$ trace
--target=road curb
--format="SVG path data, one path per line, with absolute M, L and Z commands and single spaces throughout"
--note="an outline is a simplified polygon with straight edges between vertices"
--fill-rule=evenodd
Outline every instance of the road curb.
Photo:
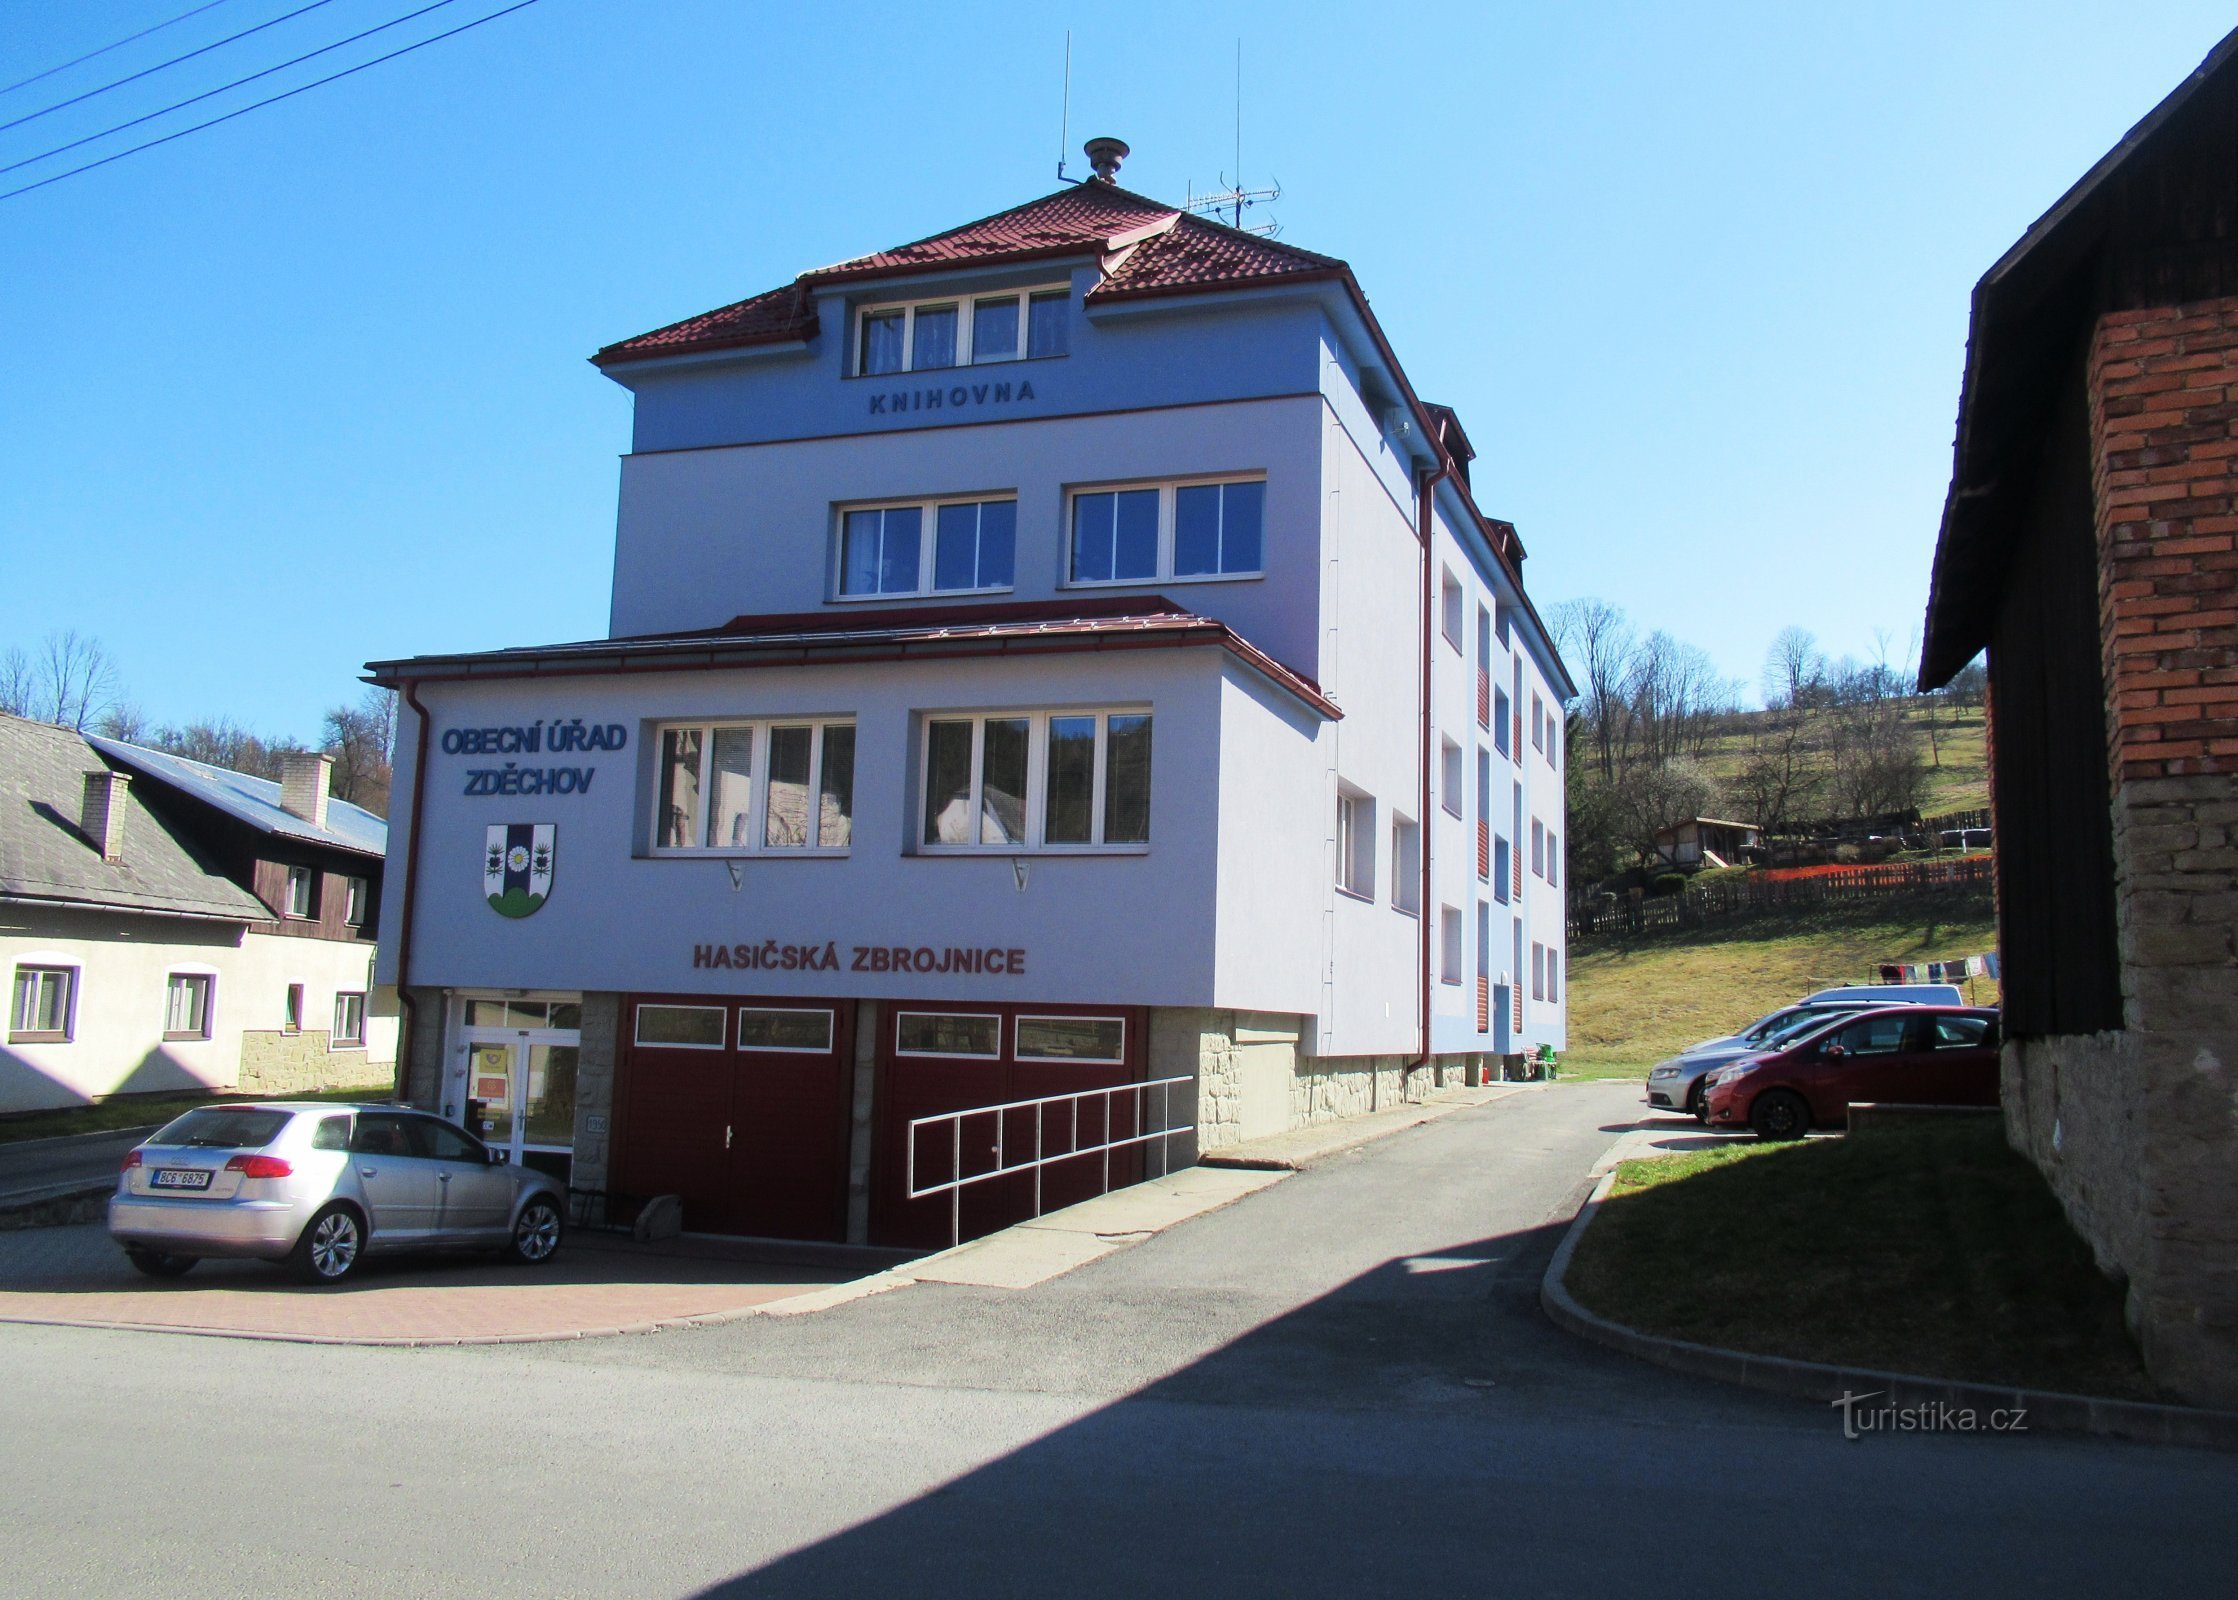
M 0 1198 L 0 1231 L 65 1226 L 100 1220 L 116 1184 L 113 1178 L 104 1178 L 94 1183 L 70 1182 L 19 1191 Z
M 1894 1407 L 1987 1412 L 2018 1407 L 2026 1409 L 2028 1430 L 2095 1435 L 2158 1445 L 2238 1452 L 2238 1413 L 1971 1383 L 1749 1353 L 1649 1334 L 1598 1315 L 1579 1304 L 1566 1288 L 1565 1277 L 1578 1244 L 1615 1183 L 1614 1169 L 1603 1174 L 1571 1223 L 1542 1278 L 1540 1304 L 1550 1321 L 1581 1338 L 1669 1369 L 1761 1391 L 1832 1403 L 1844 1395 L 1867 1395 Z

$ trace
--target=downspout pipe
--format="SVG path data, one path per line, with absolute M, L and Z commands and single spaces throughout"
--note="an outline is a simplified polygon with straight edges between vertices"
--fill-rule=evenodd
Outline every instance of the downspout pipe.
M 1435 563 L 1434 556 L 1434 498 L 1436 486 L 1453 471 L 1453 460 L 1440 443 L 1438 465 L 1422 474 L 1418 488 L 1417 531 L 1421 549 L 1420 642 L 1420 732 L 1418 825 L 1420 885 L 1418 893 L 1420 1048 L 1417 1058 L 1402 1069 L 1402 1090 L 1413 1073 L 1429 1063 L 1432 1053 L 1432 861 L 1431 766 L 1433 757 L 1432 654 Z
M 415 714 L 417 727 L 409 832 L 401 894 L 396 979 L 402 1018 L 393 1097 L 402 1103 L 408 1091 L 410 1063 L 419 1025 L 418 1008 L 410 988 L 409 966 L 415 915 L 415 905 L 431 719 L 417 698 L 418 680 L 407 679 L 402 682 L 402 698 Z

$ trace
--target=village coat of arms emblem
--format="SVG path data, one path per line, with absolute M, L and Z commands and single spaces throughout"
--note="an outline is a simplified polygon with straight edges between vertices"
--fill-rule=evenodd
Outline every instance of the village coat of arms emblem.
M 501 824 L 488 827 L 484 864 L 484 890 L 490 906 L 501 915 L 514 918 L 528 917 L 542 906 L 549 895 L 553 878 L 556 826 L 549 824 Z

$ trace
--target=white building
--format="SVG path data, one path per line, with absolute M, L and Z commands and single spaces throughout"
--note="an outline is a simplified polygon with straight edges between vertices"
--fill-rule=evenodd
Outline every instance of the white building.
M 9 1013 L 0 1058 L 0 1112 L 47 1110 L 135 1094 L 211 1090 L 269 1094 L 392 1083 L 397 1030 L 394 1008 L 374 993 L 371 965 L 386 828 L 379 818 L 327 795 L 328 757 L 303 755 L 277 783 L 37 722 L 0 715 L 0 972 L 7 974 Z
M 374 665 L 405 698 L 382 972 L 405 987 L 409 1091 L 611 1198 L 680 1193 L 688 1227 L 792 1236 L 936 1243 L 950 1202 L 909 1199 L 911 1120 L 974 1106 L 1184 1077 L 1121 1115 L 1185 1120 L 1203 1148 L 1372 1108 L 1563 1040 L 1560 707 L 1573 689 L 1523 589 L 1516 531 L 1477 509 L 1458 419 L 1417 399 L 1344 263 L 1207 222 L 1118 188 L 1106 177 L 608 348 L 595 359 L 637 402 L 622 488 L 608 639 Z M 969 1174 L 1031 1142 L 1030 1114 L 950 1128 Z M 1030 1210 L 1031 1183 L 1004 1177 L 966 1191 L 966 1232 Z M 1044 1172 L 1046 1205 L 1091 1181 L 1062 1166 Z

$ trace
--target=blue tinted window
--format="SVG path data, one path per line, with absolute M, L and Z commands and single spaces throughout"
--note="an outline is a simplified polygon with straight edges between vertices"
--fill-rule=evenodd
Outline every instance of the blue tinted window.
M 881 513 L 876 511 L 849 512 L 845 519 L 842 560 L 841 593 L 847 595 L 879 593 Z
M 884 523 L 880 593 L 910 592 L 918 587 L 921 528 L 921 513 L 917 507 L 892 508 L 883 513 Z
M 974 306 L 973 358 L 974 364 L 1015 359 L 1018 355 L 1018 323 L 1019 305 L 1015 296 L 979 301 Z
M 1029 298 L 1027 356 L 1036 357 L 1066 354 L 1069 313 L 1069 294 L 1062 292 L 1035 294 Z
M 1219 485 L 1194 485 L 1180 488 L 1176 495 L 1174 573 L 1182 575 L 1220 572 L 1221 492 Z
M 912 371 L 955 366 L 957 326 L 957 309 L 952 306 L 919 309 L 915 313 L 911 363 Z
M 1221 571 L 1230 573 L 1253 572 L 1261 568 L 1263 510 L 1265 490 L 1264 482 L 1253 481 L 1222 485 L 1222 516 Z
M 880 594 L 913 591 L 918 588 L 921 514 L 916 506 L 851 512 L 846 515 L 843 533 L 840 592 L 844 595 Z
M 1113 578 L 1136 579 L 1155 577 L 1157 566 L 1158 521 L 1158 490 L 1126 490 L 1117 495 Z
M 892 311 L 864 317 L 862 324 L 862 339 L 857 371 L 864 374 L 881 374 L 901 371 L 904 312 Z
M 1116 498 L 1111 492 L 1077 495 L 1074 504 L 1072 578 L 1078 581 L 1106 581 L 1112 577 L 1113 528 Z
M 985 502 L 980 509 L 978 572 L 978 587 L 1009 587 L 1014 581 L 1014 556 L 1016 501 Z
M 937 514 L 934 589 L 943 590 L 1008 587 L 1012 578 L 1016 502 L 1007 500 L 943 506 Z

